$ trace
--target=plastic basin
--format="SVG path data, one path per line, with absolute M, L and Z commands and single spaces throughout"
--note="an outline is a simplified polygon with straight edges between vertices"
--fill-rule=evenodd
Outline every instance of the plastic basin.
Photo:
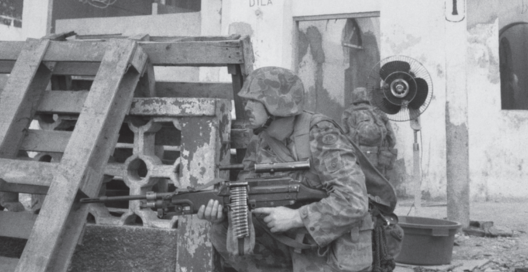
M 422 265 L 439 265 L 450 264 L 451 260 L 455 234 L 461 226 L 458 222 L 444 220 L 431 218 L 403 216 L 399 216 L 399 223 L 404 231 L 404 237 L 400 254 L 396 257 L 396 262 L 405 264 Z

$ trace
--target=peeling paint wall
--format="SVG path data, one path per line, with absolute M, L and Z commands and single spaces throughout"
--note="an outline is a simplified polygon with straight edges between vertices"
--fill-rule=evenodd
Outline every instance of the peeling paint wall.
M 381 40 L 381 59 L 396 55 L 404 55 L 418 60 L 427 70 L 432 78 L 434 87 L 432 100 L 426 111 L 420 116 L 421 126 L 421 137 L 418 138 L 421 157 L 422 179 L 421 189 L 423 196 L 434 198 L 446 198 L 446 150 L 445 107 L 445 60 L 446 56 L 445 47 L 445 30 L 444 1 L 400 0 L 383 0 L 381 4 L 380 18 Z M 409 196 L 414 195 L 415 186 L 412 182 L 413 164 L 413 149 L 414 135 L 409 122 L 392 122 L 397 139 L 399 173 L 398 182 L 404 182 L 396 188 L 400 196 L 405 195 Z M 461 43 L 466 42 L 453 40 L 452 42 Z
M 526 155 L 528 151 L 528 144 L 526 140 L 528 133 L 528 110 L 501 110 L 499 62 L 499 32 L 501 28 L 511 23 L 521 21 L 528 22 L 528 5 L 523 1 L 504 1 L 490 0 L 484 1 L 468 0 L 468 10 L 478 10 L 478 13 L 468 13 L 468 70 L 468 74 L 470 158 L 471 194 L 473 198 L 484 200 L 499 200 L 503 198 L 518 198 L 528 196 L 528 188 L 527 184 L 528 176 L 528 162 Z
M 255 59 L 254 68 L 266 66 L 277 66 L 290 68 L 291 64 L 292 44 L 291 45 L 292 37 L 293 21 L 291 17 L 291 1 L 271 0 L 232 0 L 222 2 L 222 31 L 225 35 L 234 34 L 249 35 L 252 43 Z
M 379 19 L 375 17 L 356 19 L 361 33 L 363 49 L 348 48 L 342 45 L 343 38 L 350 30 L 346 19 L 332 20 L 304 21 L 299 22 L 299 28 L 297 34 L 297 60 L 296 69 L 305 86 L 306 96 L 306 110 L 323 113 L 340 122 L 342 111 L 351 104 L 350 93 L 355 87 L 365 86 L 367 77 L 373 67 L 379 60 Z

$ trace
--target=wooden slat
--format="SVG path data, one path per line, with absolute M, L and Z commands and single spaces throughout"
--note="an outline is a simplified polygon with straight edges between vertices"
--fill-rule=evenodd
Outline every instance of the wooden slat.
M 165 43 L 140 43 L 149 57 L 153 65 L 158 66 L 178 66 L 182 65 L 187 66 L 224 66 L 228 64 L 240 64 L 244 62 L 240 41 L 230 41 L 210 42 L 187 42 Z
M 49 41 L 28 40 L 23 46 L 23 50 L 20 54 L 6 85 L 0 95 L 0 157 L 9 158 L 14 158 L 18 152 L 18 148 L 22 138 L 23 131 L 28 128 L 35 112 L 35 105 L 39 100 L 51 77 L 51 71 L 45 66 L 40 63 L 48 46 Z
M 57 163 L 41 162 L 29 160 L 22 160 L 0 159 L 0 191 L 43 194 L 47 194 L 48 188 L 53 180 L 54 174 L 59 164 Z M 108 175 L 119 176 L 124 173 L 123 164 L 113 163 L 109 163 L 105 165 L 104 173 Z
M 140 42 L 141 46 L 154 66 L 225 66 L 229 64 L 244 64 L 244 54 L 242 51 L 242 42 L 239 40 L 227 40 L 225 41 L 195 41 L 173 42 Z M 98 62 L 102 60 L 105 50 L 108 46 L 106 42 L 74 41 L 52 41 L 46 54 L 43 61 L 60 62 Z M 16 60 L 22 48 L 23 42 L 15 41 L 2 41 L 0 44 L 0 61 L 12 61 Z
M 155 97 L 151 98 L 133 98 L 128 115 L 158 116 L 214 116 L 216 113 L 216 100 L 211 98 L 182 98 L 166 97 L 164 98 Z M 43 96 L 40 103 L 37 108 L 38 113 L 48 113 L 71 114 L 79 113 L 88 93 L 87 91 L 46 91 Z
M 215 99 L 199 98 L 160 98 L 156 97 L 154 98 L 134 98 L 130 108 L 129 115 L 154 116 L 216 116 L 216 103 Z
M 104 166 L 107 162 L 114 145 L 117 140 L 118 133 L 132 99 L 134 90 L 140 75 L 135 69 L 129 67 L 130 61 L 134 58 L 134 54 L 145 54 L 134 42 L 127 40 L 115 40 L 105 54 L 99 70 L 86 100 L 75 129 L 67 146 L 58 169 L 55 174 L 37 220 L 16 270 L 17 272 L 30 271 L 66 271 L 70 260 L 80 235 L 88 213 L 87 205 L 81 206 L 75 201 L 76 192 L 80 190 L 88 196 L 93 197 L 97 195 L 100 189 Z
M 100 63 L 98 62 L 60 62 L 56 63 L 53 72 L 54 75 L 62 75 L 85 76 L 93 76 L 97 73 Z M 12 60 L 0 60 L 0 74 L 9 74 L 12 70 L 16 60 Z M 53 64 L 54 62 L 43 61 L 44 64 Z
M 63 153 L 72 133 L 68 131 L 60 131 L 38 130 L 33 130 L 29 129 L 27 133 L 22 142 L 20 146 L 20 150 L 26 151 L 45 152 L 58 152 Z
M 156 82 L 156 96 L 161 97 L 176 97 L 185 98 L 189 97 L 198 98 L 216 98 L 223 99 L 232 100 L 233 96 L 232 85 L 231 83 L 222 83 L 218 82 L 208 83 L 202 82 L 198 83 L 194 82 Z
M 29 160 L 0 159 L 0 178 L 10 183 L 17 183 L 29 185 L 42 186 L 49 186 L 57 169 L 57 164 L 55 163 L 41 162 Z
M 19 259 L 6 257 L 0 256 L 0 271 L 5 272 L 10 272 L 15 271 L 15 269 L 19 261 Z
M 32 213 L 26 212 L 12 212 L 0 211 L 0 236 L 16 238 L 25 239 L 29 237 L 35 221 L 38 215 Z
M 20 193 L 33 194 L 46 195 L 48 191 L 48 186 L 32 185 L 17 183 L 9 183 L 2 179 L 0 179 L 0 192 L 7 192 Z M 52 181 L 50 180 L 46 180 L 48 183 Z

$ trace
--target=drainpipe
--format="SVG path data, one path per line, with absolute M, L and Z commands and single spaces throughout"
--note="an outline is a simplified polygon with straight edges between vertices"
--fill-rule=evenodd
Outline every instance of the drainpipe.
M 446 67 L 446 153 L 447 162 L 446 164 L 447 192 L 447 219 L 461 223 L 462 227 L 468 227 L 470 210 L 469 197 L 469 150 L 468 127 L 468 102 L 466 54 L 468 45 L 467 38 L 466 0 L 446 0 L 446 33 L 445 37 Z

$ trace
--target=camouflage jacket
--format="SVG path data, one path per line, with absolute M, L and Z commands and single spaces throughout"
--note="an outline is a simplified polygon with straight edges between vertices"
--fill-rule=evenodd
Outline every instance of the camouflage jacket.
M 319 201 L 300 207 L 299 211 L 305 227 L 319 247 L 325 247 L 335 240 L 346 235 L 350 236 L 351 226 L 360 224 L 368 211 L 368 200 L 364 175 L 360 167 L 356 162 L 354 150 L 337 124 L 327 118 L 320 121 L 310 123 L 309 138 L 311 169 L 302 173 L 282 173 L 286 175 L 304 175 L 302 182 L 309 187 L 326 190 L 329 196 Z M 289 159 L 276 153 L 265 140 L 267 131 L 263 131 L 250 140 L 243 163 L 247 166 L 257 163 L 283 162 L 297 159 L 293 134 L 282 142 L 291 155 Z M 239 174 L 239 178 L 261 176 L 270 174 L 257 174 L 247 171 L 243 171 Z

